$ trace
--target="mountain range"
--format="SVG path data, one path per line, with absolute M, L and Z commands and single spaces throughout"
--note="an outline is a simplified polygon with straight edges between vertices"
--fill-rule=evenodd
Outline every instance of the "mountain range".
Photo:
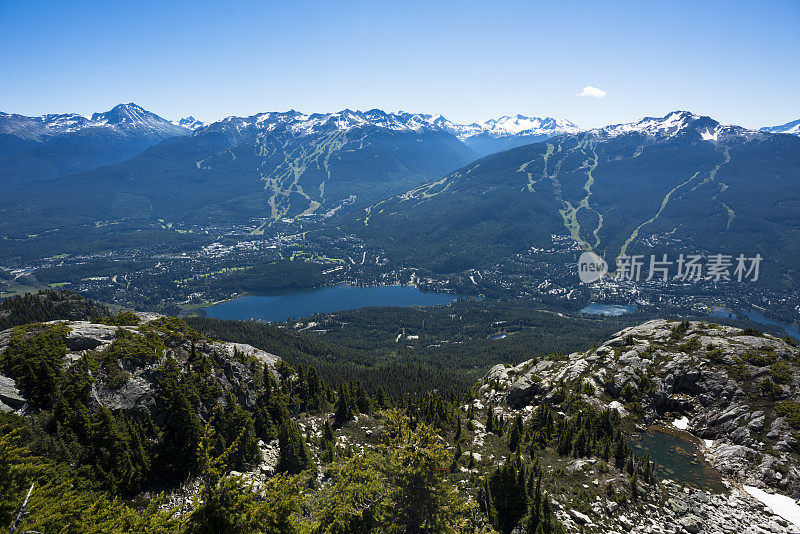
M 36 180 L 55 178 L 125 160 L 168 138 L 189 134 L 191 130 L 186 127 L 174 124 L 134 104 L 119 104 L 107 112 L 93 114 L 90 118 L 73 113 L 61 114 L 51 114 L 35 117 L 4 113 L 0 113 L 0 174 L 5 184 L 24 183 Z
M 19 187 L 0 204 L 5 212 L 19 215 L 0 219 L 7 234 L 24 234 L 118 218 L 137 219 L 163 218 L 201 222 L 218 221 L 248 221 L 259 217 L 267 219 L 267 224 L 300 216 L 325 216 L 344 203 L 366 205 L 441 176 L 477 158 L 491 140 L 507 145 L 553 135 L 575 125 L 563 120 L 514 117 L 465 126 L 452 123 L 441 116 L 372 110 L 307 115 L 296 111 L 262 113 L 246 117 L 230 117 L 205 126 L 191 117 L 172 123 L 129 103 L 89 118 L 74 115 L 37 117 L 3 116 L 7 155 L 0 163 L 6 184 Z M 32 183 L 39 178 L 56 178 Z
M 550 247 L 554 235 L 569 236 L 585 250 L 593 250 L 611 263 L 621 254 L 700 250 L 715 253 L 761 255 L 768 260 L 773 274 L 780 272 L 784 283 L 797 284 L 800 280 L 794 259 L 800 256 L 800 137 L 721 125 L 713 119 L 679 110 L 663 116 L 566 135 L 481 158 L 442 178 L 373 205 L 343 227 L 379 248 L 400 265 L 427 267 L 436 272 L 451 273 L 473 268 L 487 268 L 533 247 Z
M 306 114 L 294 110 L 228 118 L 206 125 L 190 116 L 172 123 L 132 103 L 87 117 L 71 114 L 30 117 L 0 114 L 0 174 L 7 192 L 0 201 L 0 233 L 17 239 L 111 220 L 150 221 L 158 218 L 199 224 L 262 221 L 261 232 L 279 221 L 326 218 L 351 213 L 333 223 L 348 228 L 401 263 L 424 265 L 445 273 L 478 266 L 550 240 L 554 234 L 567 234 L 583 246 L 611 258 L 652 238 L 658 240 L 684 240 L 707 250 L 744 244 L 756 251 L 774 245 L 781 259 L 797 253 L 799 138 L 772 132 L 794 130 L 797 123 L 760 131 L 722 125 L 713 119 L 683 112 L 585 131 L 565 119 L 512 116 L 466 125 L 451 122 L 442 116 L 377 110 Z M 521 145 L 480 158 L 485 153 Z

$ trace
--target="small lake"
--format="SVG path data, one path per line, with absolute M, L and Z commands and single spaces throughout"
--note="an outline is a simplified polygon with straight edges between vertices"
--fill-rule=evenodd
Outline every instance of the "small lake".
M 404 307 L 413 306 L 432 306 L 451 303 L 460 297 L 450 293 L 424 292 L 413 286 L 362 286 L 338 285 L 333 287 L 277 293 L 279 294 L 245 296 L 202 309 L 207 318 L 235 320 L 255 320 L 271 322 L 280 322 L 303 318 L 320 313 L 327 313 L 371 307 L 392 306 Z
M 782 328 L 786 334 L 800 341 L 800 330 L 795 325 L 782 323 L 770 320 L 760 312 L 752 311 L 748 311 L 743 314 L 752 321 L 762 325 L 767 325 L 778 326 Z
M 735 313 L 727 308 L 719 306 L 714 306 L 709 313 L 709 316 L 713 318 L 730 319 L 738 319 Z
M 639 435 L 641 439 L 634 440 L 629 443 L 639 457 L 647 453 L 652 461 L 656 464 L 655 473 L 661 479 L 671 479 L 681 484 L 685 484 L 700 489 L 721 493 L 725 491 L 720 474 L 709 465 L 704 459 L 698 445 L 672 431 L 666 432 L 652 428 Z
M 618 316 L 628 313 L 632 313 L 636 311 L 636 307 L 631 305 L 602 304 L 600 303 L 591 303 L 579 311 L 583 314 L 595 315 Z

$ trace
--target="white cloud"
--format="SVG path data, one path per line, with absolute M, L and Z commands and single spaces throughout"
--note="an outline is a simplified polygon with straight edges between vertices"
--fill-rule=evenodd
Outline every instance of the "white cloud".
M 589 86 L 584 87 L 580 93 L 576 93 L 577 96 L 586 97 L 597 98 L 597 99 L 605 97 L 607 94 L 607 92 L 603 90 L 593 86 L 589 85 Z

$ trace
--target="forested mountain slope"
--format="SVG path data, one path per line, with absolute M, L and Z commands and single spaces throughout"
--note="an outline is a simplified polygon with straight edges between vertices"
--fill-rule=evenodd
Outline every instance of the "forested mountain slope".
M 800 138 L 746 130 L 685 112 L 674 112 L 666 116 L 560 137 L 485 157 L 445 177 L 369 207 L 361 217 L 338 228 L 356 233 L 401 265 L 422 266 L 443 273 L 490 265 L 532 247 L 549 247 L 552 235 L 568 235 L 585 250 L 597 252 L 613 267 L 618 255 L 687 252 L 763 255 L 775 285 L 799 280 L 794 258 L 800 256 Z
M 704 323 L 654 321 L 622 331 L 595 349 L 570 355 L 547 355 L 515 365 L 496 365 L 477 385 L 477 393 L 439 392 L 395 400 L 346 379 L 329 388 L 312 367 L 291 367 L 278 356 L 241 344 L 209 340 L 178 319 L 126 312 L 94 322 L 76 321 L 31 324 L 0 332 L 0 466 L 0 518 L 9 524 L 30 489 L 21 528 L 46 531 L 66 526 L 82 532 L 513 532 L 627 532 L 637 528 L 651 532 L 750 531 L 758 525 L 777 533 L 799 530 L 757 503 L 742 482 L 791 494 L 797 492 L 797 362 L 800 352 L 793 344 L 755 332 Z M 638 445 L 638 440 L 659 432 L 680 440 L 696 459 L 722 471 L 725 484 L 714 478 L 687 482 Z M 657 425 L 644 433 L 644 425 L 675 420 L 710 442 L 692 445 L 692 435 Z
M 52 181 L 31 183 L 0 202 L 3 215 L 0 223 L 6 232 L 37 231 L 110 219 L 146 219 L 160 218 L 207 223 L 266 219 L 269 225 L 283 218 L 324 215 L 345 203 L 371 202 L 439 176 L 474 159 L 475 153 L 450 133 L 411 114 L 393 115 L 377 110 L 362 113 L 345 110 L 336 114 L 265 113 L 247 117 L 231 117 L 198 129 L 190 135 L 170 139 L 127 161 Z

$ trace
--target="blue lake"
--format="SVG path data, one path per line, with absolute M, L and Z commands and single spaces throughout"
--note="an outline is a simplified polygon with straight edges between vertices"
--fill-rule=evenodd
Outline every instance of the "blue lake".
M 736 314 L 732 311 L 724 307 L 715 306 L 710 310 L 709 316 L 714 318 L 733 319 L 737 318 Z
M 594 315 L 618 316 L 627 313 L 632 313 L 636 311 L 636 307 L 631 305 L 602 304 L 598 303 L 591 303 L 579 311 L 580 313 Z
M 287 292 L 277 294 L 245 296 L 202 309 L 206 317 L 214 319 L 245 320 L 256 320 L 272 322 L 280 322 L 307 317 L 319 313 L 326 313 L 370 307 L 391 306 L 407 307 L 412 306 L 430 306 L 448 304 L 458 299 L 458 295 L 447 293 L 424 292 L 413 286 L 372 286 L 362 287 L 345 285 L 324 288 Z
M 747 318 L 759 324 L 764 325 L 780 326 L 786 334 L 800 341 L 800 330 L 794 324 L 786 324 L 770 320 L 760 312 L 752 311 L 743 312 Z

